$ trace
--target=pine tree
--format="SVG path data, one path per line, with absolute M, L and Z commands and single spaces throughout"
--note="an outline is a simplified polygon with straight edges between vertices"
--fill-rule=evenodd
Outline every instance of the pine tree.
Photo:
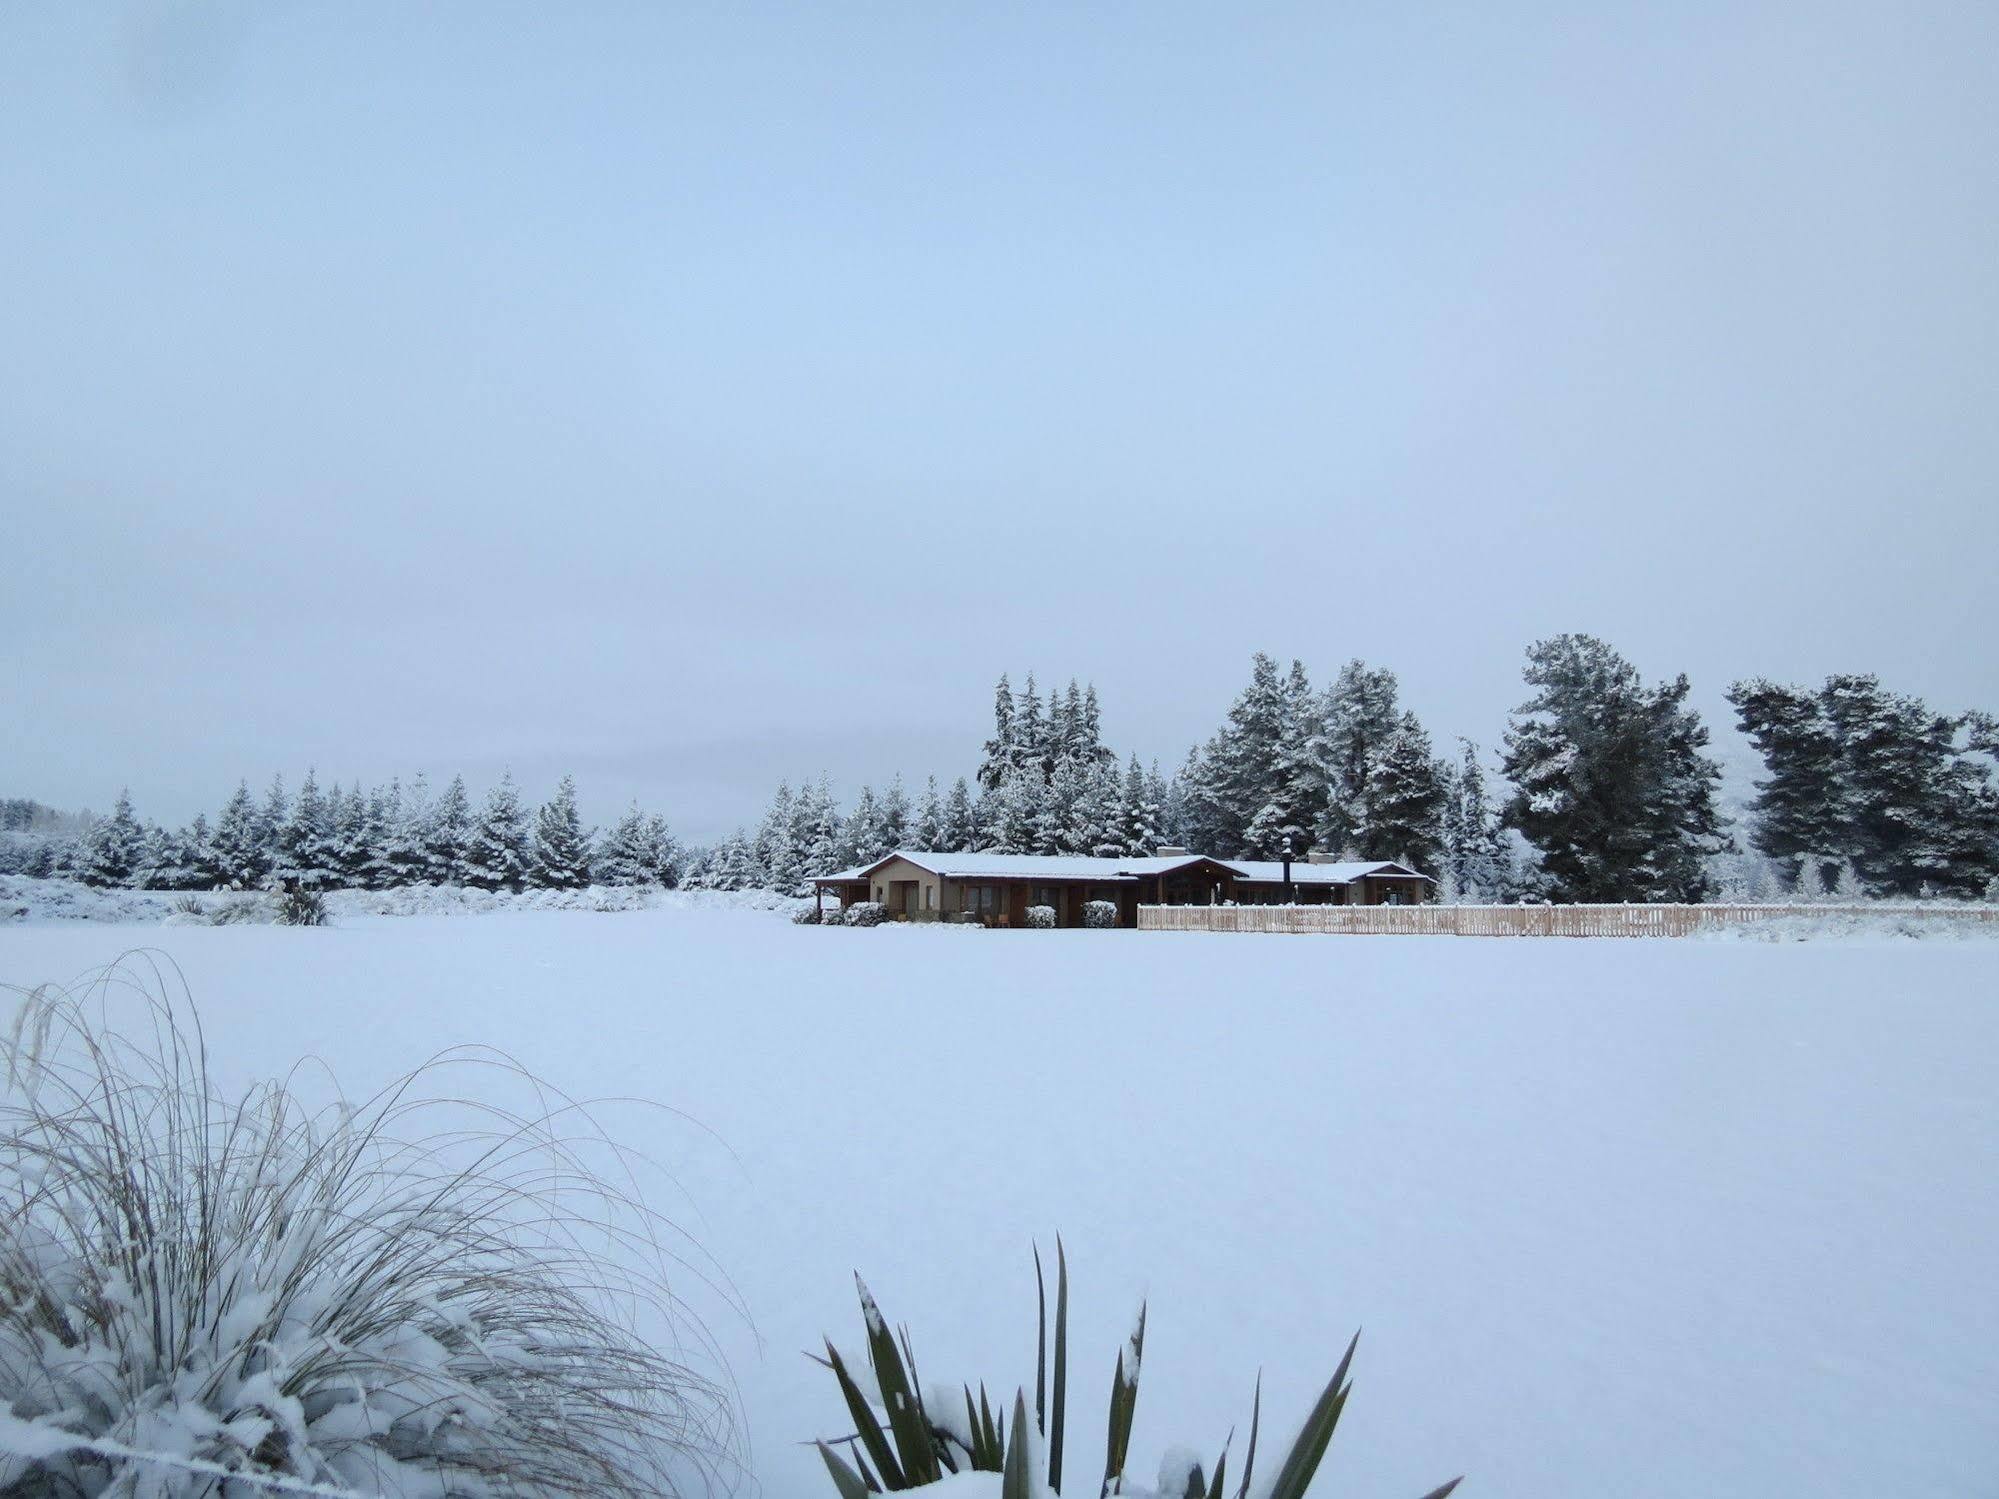
M 1134 858 L 1151 857 L 1165 840 L 1162 827 L 1163 810 L 1155 784 L 1158 780 L 1156 765 L 1151 776 L 1147 775 L 1134 753 L 1126 766 L 1119 806 L 1121 818 L 1121 854 Z
M 1247 852 L 1258 858 L 1280 857 L 1287 845 L 1299 857 L 1311 848 L 1324 810 L 1323 783 L 1317 772 L 1312 748 L 1323 732 L 1323 720 L 1302 663 L 1294 660 L 1280 696 L 1277 734 L 1262 781 L 1264 799 L 1247 826 L 1244 839 Z
M 251 889 L 260 884 L 266 871 L 260 815 L 253 804 L 245 782 L 239 782 L 239 786 L 220 814 L 210 844 L 210 859 L 217 883 L 237 889 Z
M 880 805 L 871 786 L 864 784 L 845 823 L 841 865 L 858 866 L 873 863 L 891 851 L 883 830 Z
M 279 836 L 279 854 L 274 871 L 278 879 L 310 889 L 330 888 L 340 883 L 334 860 L 333 837 L 333 811 L 318 788 L 315 771 L 309 768 Z
M 1127 853 L 1123 784 L 1116 767 L 1092 756 L 1080 772 L 1084 779 L 1084 789 L 1076 804 L 1070 843 L 1079 853 L 1096 857 L 1122 857 Z
M 649 853 L 644 818 L 635 800 L 601 841 L 592 868 L 593 879 L 599 884 L 618 887 L 633 887 L 653 883 L 655 878 Z
M 1444 791 L 1428 736 L 1412 713 L 1404 713 L 1396 730 L 1382 746 L 1369 769 L 1365 793 L 1369 822 L 1359 832 L 1368 858 L 1397 860 L 1426 873 L 1434 870 L 1439 857 Z
M 464 854 L 464 881 L 468 885 L 487 890 L 522 890 L 527 882 L 532 855 L 526 816 L 510 771 L 492 788 Z
M 583 890 L 590 884 L 591 834 L 583 828 L 578 812 L 573 776 L 563 775 L 553 796 L 539 808 L 535 821 L 528 879 L 539 888 Z
M 198 814 L 183 832 L 182 839 L 189 872 L 189 882 L 185 888 L 193 890 L 211 890 L 224 882 L 216 856 L 214 834 L 204 814 Z
M 878 839 L 884 855 L 907 845 L 909 824 L 911 815 L 909 800 L 902 776 L 898 771 L 880 802 Z
M 1077 811 L 1085 790 L 1085 783 L 1074 761 L 1066 758 L 1058 761 L 1034 819 L 1032 851 L 1044 855 L 1064 855 L 1084 852 L 1074 842 L 1078 836 Z
M 1031 769 L 1045 780 L 1053 763 L 1049 751 L 1047 727 L 1038 693 L 1034 674 L 1030 672 L 1023 692 L 1015 701 L 1013 764 L 1018 768 Z
M 144 868 L 145 834 L 134 813 L 128 790 L 121 789 L 111 814 L 94 822 L 85 837 L 82 876 L 85 883 L 103 888 L 130 886 Z
M 436 885 L 471 884 L 468 861 L 475 837 L 475 825 L 469 797 L 462 775 L 455 775 L 427 817 L 421 833 L 424 876 L 427 882 Z
M 931 774 L 926 780 L 925 788 L 918 799 L 908 832 L 907 843 L 914 850 L 936 852 L 941 850 L 943 839 L 944 809 L 936 778 Z
M 945 806 L 938 852 L 970 852 L 979 846 L 979 828 L 974 805 L 966 779 L 961 776 L 955 781 Z
M 1724 846 L 1712 797 L 1720 771 L 1703 753 L 1708 733 L 1685 702 L 1689 687 L 1684 677 L 1646 690 L 1633 667 L 1607 645 L 1587 635 L 1562 635 L 1531 646 L 1524 675 L 1536 695 L 1516 713 L 1506 738 L 1505 770 L 1515 789 L 1505 816 L 1536 848 L 1549 895 L 1565 901 L 1682 901 L 1703 899 L 1707 891 L 1706 857 Z
M 751 846 L 757 886 L 774 890 L 789 891 L 798 884 L 801 873 L 797 850 L 792 838 L 796 799 L 789 784 L 786 780 L 780 784 L 765 812 Z
M 1823 881 L 1824 861 L 1817 855 L 1807 854 L 1799 858 L 1793 884 L 1794 899 L 1799 903 L 1817 903 L 1823 901 L 1826 893 Z
M 336 783 L 328 798 L 325 884 L 339 888 L 368 888 L 371 851 L 371 830 L 368 824 L 368 805 L 357 780 L 349 792 L 343 794 Z
M 1391 670 L 1370 668 L 1357 658 L 1345 665 L 1319 705 L 1318 723 L 1306 751 L 1318 819 L 1314 834 L 1316 846 L 1327 851 L 1364 850 L 1378 817 L 1368 798 L 1378 764 L 1402 726 L 1397 681 Z
M 995 722 L 994 736 L 986 742 L 982 761 L 976 776 L 981 788 L 987 792 L 994 791 L 1016 761 L 1015 705 L 1008 677 L 1003 673 L 996 687 L 994 712 Z
M 979 819 L 984 852 L 1019 854 L 1035 852 L 1037 845 L 1038 818 L 1045 791 L 1038 769 L 1017 765 L 1010 770 L 999 786 L 982 804 Z
M 795 841 L 799 849 L 802 869 L 806 876 L 824 875 L 841 868 L 845 853 L 842 823 L 827 777 L 822 774 L 817 782 L 799 793 L 797 813 L 798 831 Z
M 665 889 L 674 889 L 682 882 L 684 855 L 663 814 L 648 815 L 645 824 L 645 846 L 655 880 Z
M 409 861 L 404 844 L 405 798 L 399 778 L 393 777 L 387 785 L 373 788 L 368 795 L 365 807 L 365 843 L 359 867 L 360 878 L 369 890 L 386 890 L 402 884 Z
M 257 819 L 258 859 L 260 878 L 276 875 L 286 858 L 284 846 L 285 828 L 291 816 L 281 774 L 274 774 Z
M 1514 898 L 1516 883 L 1499 820 L 1488 801 L 1483 770 L 1475 744 L 1461 739 L 1461 760 L 1446 780 L 1440 858 L 1462 900 L 1474 903 L 1504 902 Z

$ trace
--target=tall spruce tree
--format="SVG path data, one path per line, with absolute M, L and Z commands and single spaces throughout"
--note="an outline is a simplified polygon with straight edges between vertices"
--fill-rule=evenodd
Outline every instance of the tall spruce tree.
M 1370 765 L 1365 793 L 1368 821 L 1360 833 L 1366 857 L 1398 860 L 1426 873 L 1434 871 L 1439 859 L 1444 805 L 1444 788 L 1429 737 L 1412 713 L 1405 713 Z
M 469 796 L 462 775 L 455 775 L 428 815 L 422 830 L 424 877 L 429 883 L 440 885 L 470 883 L 468 861 L 475 834 L 475 824 Z
M 1314 835 L 1316 846 L 1327 852 L 1357 852 L 1370 857 L 1375 851 L 1368 847 L 1377 815 L 1369 799 L 1379 764 L 1402 725 L 1397 681 L 1391 670 L 1371 668 L 1357 658 L 1345 664 L 1319 706 L 1319 722 L 1308 749 L 1318 817 Z
M 960 776 L 953 785 L 944 809 L 943 828 L 940 851 L 951 852 L 970 852 L 978 847 L 979 829 L 974 803 L 967 780 Z
M 489 793 L 463 855 L 464 883 L 483 890 L 524 890 L 530 874 L 532 848 L 527 818 L 511 773 L 507 771 Z
M 341 882 L 335 857 L 333 833 L 334 809 L 318 787 L 315 770 L 309 767 L 279 835 L 279 855 L 274 870 L 279 879 L 311 889 L 333 888 Z
M 581 826 L 573 777 L 565 774 L 558 783 L 554 795 L 541 806 L 535 818 L 530 879 L 537 886 L 556 889 L 581 889 L 589 886 L 591 875 L 591 834 Z
M 146 849 L 145 831 L 136 817 L 128 790 L 121 788 L 111 814 L 92 823 L 84 838 L 82 878 L 90 885 L 106 888 L 126 887 L 133 884 L 144 868 Z
M 924 792 L 919 796 L 908 833 L 907 842 L 912 849 L 936 852 L 942 851 L 944 812 L 936 777 L 932 775 L 927 778 Z
M 983 757 L 977 775 L 978 784 L 987 792 L 995 791 L 1008 771 L 1016 762 L 1016 739 L 1015 706 L 1008 676 L 1003 673 L 996 687 L 994 709 L 995 727 L 994 736 L 985 743 Z
M 217 883 L 240 889 L 250 889 L 258 885 L 266 872 L 264 844 L 259 813 L 253 804 L 245 782 L 239 782 L 239 786 L 219 815 L 211 841 L 212 859 Z
M 1720 771 L 1704 754 L 1708 733 L 1686 701 L 1689 686 L 1684 676 L 1648 690 L 1633 667 L 1603 641 L 1569 633 L 1530 646 L 1524 677 L 1536 693 L 1515 715 L 1506 737 L 1505 772 L 1514 787 L 1505 815 L 1538 851 L 1548 895 L 1563 901 L 1697 901 L 1708 892 L 1707 856 L 1724 846 L 1713 798 Z

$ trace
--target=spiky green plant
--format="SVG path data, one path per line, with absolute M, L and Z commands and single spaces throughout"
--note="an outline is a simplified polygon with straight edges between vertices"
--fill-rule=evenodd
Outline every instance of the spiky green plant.
M 816 1443 L 841 1499 L 866 1499 L 872 1494 L 923 1487 L 964 1471 L 1001 1473 L 1001 1499 L 1036 1499 L 1037 1493 L 1062 1494 L 1066 1431 L 1068 1280 L 1065 1254 L 1058 1236 L 1052 1374 L 1046 1288 L 1038 1247 L 1034 1250 L 1038 1314 L 1033 1434 L 1046 1442 L 1045 1488 L 1038 1487 L 1031 1472 L 1025 1393 L 1017 1390 L 1010 1428 L 1003 1408 L 995 1415 L 983 1382 L 975 1400 L 969 1384 L 962 1386 L 966 1424 L 964 1434 L 948 1428 L 926 1409 L 915 1373 L 915 1359 L 906 1327 L 892 1335 L 872 1295 L 856 1275 L 878 1401 L 872 1403 L 829 1339 L 822 1364 L 833 1374 L 855 1429 L 851 1436 Z M 1303 1499 L 1319 1469 L 1352 1389 L 1348 1374 L 1359 1338 L 1356 1333 L 1266 1492 L 1267 1499 Z M 1131 1337 L 1117 1355 L 1110 1398 L 1105 1459 L 1098 1499 L 1135 1494 L 1125 1480 L 1142 1360 L 1147 1308 L 1142 1302 Z M 1210 1478 L 1198 1464 L 1190 1470 L 1184 1491 L 1157 1499 L 1228 1499 L 1226 1443 Z M 1249 1440 L 1233 1499 L 1249 1499 L 1260 1433 L 1261 1377 L 1254 1392 Z M 1446 1499 L 1462 1480 L 1453 1478 L 1423 1498 Z

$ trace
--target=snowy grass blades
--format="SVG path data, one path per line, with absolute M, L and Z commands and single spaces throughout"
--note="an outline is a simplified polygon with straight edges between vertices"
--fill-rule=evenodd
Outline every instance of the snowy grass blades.
M 165 1499 L 254 1489 L 420 1495 L 651 1496 L 708 1491 L 733 1467 L 732 1401 L 716 1375 L 701 1372 L 709 1340 L 666 1283 L 675 1230 L 636 1199 L 634 1161 L 604 1138 L 583 1110 L 493 1053 L 451 1056 L 404 1077 L 369 1101 L 313 1109 L 292 1079 L 225 1096 L 210 1072 L 205 1040 L 190 1007 L 171 998 L 162 974 L 128 963 L 75 994 L 41 989 L 25 995 L 9 1039 L 0 1115 L 0 1410 L 44 1440 L 0 1443 L 0 1492 L 30 1496 L 145 1494 Z M 535 1107 L 519 1113 L 428 1092 L 450 1065 L 496 1070 L 528 1090 Z M 640 1327 L 677 1340 L 671 1356 L 643 1339 Z
M 856 1277 L 879 1394 L 879 1415 L 829 1340 L 824 1365 L 833 1373 L 856 1433 L 839 1441 L 854 1448 L 851 1464 L 824 1441 L 816 1443 L 841 1499 L 919 1488 L 976 1473 L 1000 1473 L 1000 1499 L 1037 1499 L 1061 1493 L 1061 1438 L 1066 1418 L 1067 1263 L 1058 1238 L 1058 1282 L 1054 1328 L 1055 1366 L 1052 1395 L 1044 1404 L 1048 1339 L 1046 1290 L 1037 1246 L 1036 1423 L 1029 1427 L 1024 1389 L 1017 1390 L 1010 1437 L 1003 1417 L 994 1419 L 983 1383 L 975 1405 L 969 1384 L 963 1387 L 965 1426 L 960 1432 L 932 1420 L 915 1393 L 914 1356 L 905 1330 L 899 1348 L 869 1291 Z M 1131 1336 L 1117 1355 L 1109 1404 L 1105 1461 L 1098 1499 L 1227 1499 L 1228 1443 L 1209 1478 L 1192 1452 L 1168 1453 L 1156 1491 L 1133 1486 L 1126 1476 L 1142 1366 L 1147 1310 L 1141 1303 Z M 1357 1332 L 1277 1471 L 1255 1499 L 1306 1499 L 1352 1390 L 1349 1371 L 1359 1342 Z M 1249 1440 L 1235 1499 L 1250 1499 L 1261 1427 L 1261 1374 L 1255 1386 Z M 1047 1437 L 1046 1483 L 1037 1487 L 1029 1447 L 1036 1436 Z M 1461 1481 L 1455 1478 L 1427 1494 L 1424 1499 L 1446 1499 Z

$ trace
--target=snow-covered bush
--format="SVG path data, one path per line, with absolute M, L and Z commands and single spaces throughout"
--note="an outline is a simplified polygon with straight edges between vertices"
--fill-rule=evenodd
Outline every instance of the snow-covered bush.
M 327 908 L 325 895 L 319 889 L 288 883 L 275 891 L 273 898 L 274 918 L 277 924 L 299 926 L 321 926 L 327 923 Z
M 1053 929 L 1056 925 L 1056 913 L 1053 907 L 1045 905 L 1034 905 L 1026 909 L 1026 925 L 1033 929 Z
M 1049 1387 L 1047 1297 L 1037 1250 L 1038 1327 L 1032 1427 L 1023 1388 L 1017 1388 L 1009 1418 L 1002 1387 L 996 1410 L 986 1386 L 934 1384 L 919 1389 L 913 1378 L 914 1355 L 905 1329 L 899 1344 L 864 1283 L 855 1277 L 865 1324 L 867 1355 L 879 1398 L 866 1394 L 830 1338 L 824 1358 L 840 1389 L 851 1462 L 823 1441 L 816 1444 L 841 1499 L 865 1499 L 873 1491 L 913 1489 L 954 1480 L 954 1493 L 996 1495 L 1000 1499 L 1047 1499 L 1061 1491 L 1065 1469 L 1068 1282 L 1058 1240 L 1058 1275 L 1053 1326 L 1053 1386 Z M 1227 1494 L 1228 1450 L 1217 1459 L 1211 1481 L 1196 1455 L 1186 1448 L 1169 1449 L 1160 1463 L 1158 1488 L 1135 1485 L 1126 1474 L 1143 1355 L 1146 1309 L 1141 1303 L 1132 1333 L 1116 1356 L 1100 1492 L 1138 1499 L 1200 1499 Z M 1285 1457 L 1253 1490 L 1264 1499 L 1302 1499 L 1310 1487 L 1352 1390 L 1348 1373 L 1358 1340 L 1357 1333 Z M 1261 1419 L 1259 1378 L 1239 1487 L 1248 1493 L 1257 1465 Z M 1070 1468 L 1072 1493 L 1097 1480 L 1094 1460 L 1081 1474 Z M 1446 1499 L 1460 1479 L 1432 1490 L 1425 1499 Z M 976 1487 L 969 1474 L 1000 1475 Z M 1045 1451 L 1046 1475 L 1034 1470 Z
M 1093 900 L 1086 903 L 1084 910 L 1084 923 L 1087 928 L 1104 929 L 1116 928 L 1118 921 L 1118 909 L 1115 901 Z
M 881 924 L 886 916 L 886 907 L 882 902 L 864 901 L 855 903 L 846 908 L 845 925 L 857 927 L 872 927 Z
M 642 1313 L 684 1333 L 663 1279 L 665 1225 L 592 1166 L 616 1155 L 571 1106 L 523 1117 L 486 1107 L 487 1128 L 465 1132 L 467 1105 L 426 1096 L 429 1070 L 403 1078 L 368 1103 L 312 1111 L 286 1083 L 226 1094 L 210 1075 L 199 1025 L 153 976 L 126 969 L 107 972 L 81 998 L 44 989 L 27 994 L 9 1040 L 0 1110 L 0 1493 L 37 1496 L 151 1495 L 163 1499 L 308 1487 L 367 1494 L 656 1496 L 705 1486 L 729 1446 L 729 1403 L 712 1381 L 646 1346 L 629 1319 Z M 502 1059 L 482 1052 L 456 1059 L 486 1075 L 509 1068 L 534 1095 L 541 1086 Z M 136 1013 L 114 1030 L 108 1015 L 137 994 Z M 230 1474 L 287 1481 L 253 1485 Z
M 821 924 L 821 912 L 813 906 L 805 906 L 793 912 L 791 918 L 792 924 L 807 925 Z

